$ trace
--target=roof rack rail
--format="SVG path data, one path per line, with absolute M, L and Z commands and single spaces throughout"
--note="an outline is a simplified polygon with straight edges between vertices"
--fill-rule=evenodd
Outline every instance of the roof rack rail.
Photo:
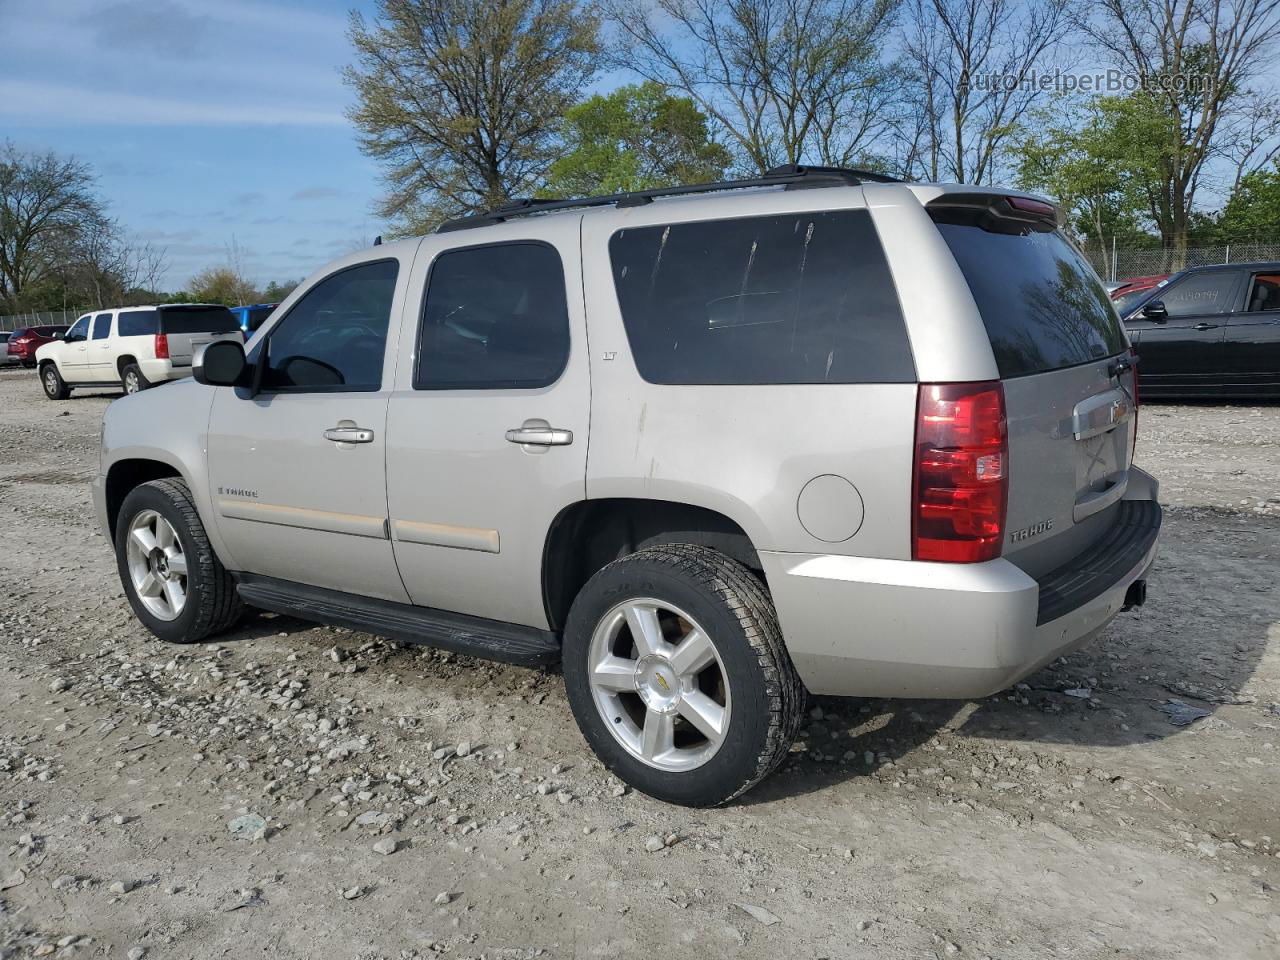
M 486 212 L 448 220 L 437 227 L 437 234 L 506 222 L 512 218 L 553 211 L 614 205 L 621 208 L 649 204 L 656 198 L 781 185 L 788 189 L 856 185 L 866 182 L 901 182 L 896 178 L 883 174 L 864 170 L 796 164 L 788 164 L 769 169 L 762 177 L 658 188 L 567 200 L 532 198 L 519 198 Z

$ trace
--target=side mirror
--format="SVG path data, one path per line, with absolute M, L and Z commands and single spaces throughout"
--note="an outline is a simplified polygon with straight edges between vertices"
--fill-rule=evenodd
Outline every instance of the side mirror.
M 195 351 L 192 363 L 192 376 L 198 383 L 215 386 L 233 386 L 244 385 L 248 366 L 242 342 L 234 340 L 221 340 L 199 346 Z
M 1163 323 L 1167 321 L 1168 317 L 1167 309 L 1161 300 L 1153 300 L 1146 305 L 1142 310 L 1140 315 L 1145 319 L 1157 323 Z

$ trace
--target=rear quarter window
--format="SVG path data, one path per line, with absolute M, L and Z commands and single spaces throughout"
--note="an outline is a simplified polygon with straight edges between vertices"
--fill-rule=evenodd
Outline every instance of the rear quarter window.
M 621 229 L 611 237 L 609 247 L 616 290 L 631 349 L 642 378 L 656 384 L 760 384 L 912 382 L 915 372 L 901 311 L 885 258 L 867 210 L 802 213 Z
M 1016 377 L 1082 364 L 1122 352 L 1127 345 L 1114 305 L 1088 263 L 1060 232 L 993 216 L 983 209 L 931 205 L 929 212 L 964 275 L 980 313 L 1002 378 Z
M 149 310 L 145 311 L 127 311 L 120 314 L 117 323 L 119 336 L 138 336 L 153 335 L 159 333 L 159 316 L 156 310 Z

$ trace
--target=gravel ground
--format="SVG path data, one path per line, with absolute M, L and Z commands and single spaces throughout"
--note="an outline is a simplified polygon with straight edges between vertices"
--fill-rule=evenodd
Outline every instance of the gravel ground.
M 730 809 L 689 812 L 625 790 L 590 756 L 571 719 L 557 675 L 480 662 L 286 618 L 259 616 L 215 644 L 184 648 L 155 642 L 127 612 L 108 544 L 94 528 L 88 490 L 107 393 L 49 403 L 31 373 L 0 370 L 0 575 L 9 588 L 0 616 L 0 956 L 423 958 L 652 956 L 844 958 L 1277 957 L 1280 944 L 1280 406 L 1144 406 L 1138 462 L 1162 479 L 1167 510 L 1162 554 L 1145 609 L 1119 617 L 1099 641 L 992 700 L 964 703 L 818 699 L 792 756 L 781 771 Z M 1206 712 L 1186 727 L 1169 722 L 1170 700 Z

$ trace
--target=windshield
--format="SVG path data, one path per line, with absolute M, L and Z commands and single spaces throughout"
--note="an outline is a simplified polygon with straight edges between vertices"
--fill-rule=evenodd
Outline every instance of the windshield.
M 930 206 L 930 213 L 965 277 L 984 322 L 1002 378 L 1015 377 L 1081 364 L 1122 352 L 1128 344 L 1108 294 L 1087 262 L 1059 231 L 1021 221 L 994 217 L 983 209 L 964 206 Z

